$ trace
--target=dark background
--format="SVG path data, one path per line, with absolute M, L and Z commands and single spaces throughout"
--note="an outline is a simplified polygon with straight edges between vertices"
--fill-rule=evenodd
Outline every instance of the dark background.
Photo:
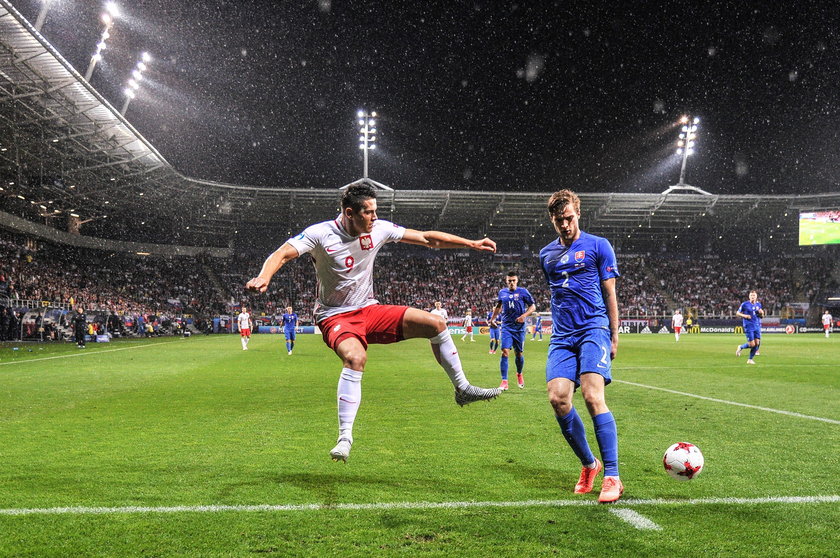
M 790 2 L 644 3 L 642 7 L 615 7 L 617 2 L 546 2 L 234 1 L 139 0 L 125 3 L 91 82 L 118 110 L 123 105 L 122 89 L 142 49 L 154 57 L 139 94 L 125 116 L 177 170 L 190 177 L 257 186 L 334 188 L 360 177 L 362 168 L 355 114 L 360 107 L 380 112 L 377 150 L 371 154 L 370 177 L 399 189 L 547 191 L 567 186 L 581 191 L 660 192 L 679 179 L 676 120 L 685 112 L 701 117 L 697 151 L 689 160 L 687 182 L 716 194 L 780 194 L 837 191 L 838 169 L 837 119 L 840 108 L 839 8 L 832 2 Z M 42 33 L 83 75 L 103 27 L 98 18 L 104 4 L 86 0 L 54 0 Z M 13 4 L 34 24 L 40 5 L 37 0 L 13 0 Z

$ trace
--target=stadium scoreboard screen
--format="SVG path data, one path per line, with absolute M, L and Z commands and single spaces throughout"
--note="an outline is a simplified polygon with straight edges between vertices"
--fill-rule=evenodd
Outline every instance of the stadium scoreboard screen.
M 840 210 L 824 210 L 804 212 L 800 212 L 799 219 L 799 246 L 811 245 L 840 244 Z

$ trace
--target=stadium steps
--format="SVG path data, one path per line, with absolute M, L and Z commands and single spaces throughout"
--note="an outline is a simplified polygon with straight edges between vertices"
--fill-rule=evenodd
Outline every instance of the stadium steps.
M 680 307 L 673 298 L 670 293 L 661 286 L 660 277 L 656 274 L 654 270 L 645 263 L 643 267 L 645 274 L 645 279 L 651 287 L 663 297 L 666 303 L 668 308 L 676 308 Z
M 214 287 L 218 292 L 222 300 L 227 300 L 229 296 L 228 290 L 224 288 L 222 283 L 219 277 L 214 270 L 207 265 L 203 263 L 202 267 Z

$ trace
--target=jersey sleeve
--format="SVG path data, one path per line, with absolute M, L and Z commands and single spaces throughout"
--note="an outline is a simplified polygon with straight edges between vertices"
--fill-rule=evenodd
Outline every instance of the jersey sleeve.
M 598 256 L 598 270 L 601 281 L 620 276 L 615 253 L 611 245 L 607 239 L 600 239 L 597 252 Z
M 406 228 L 389 221 L 381 219 L 376 220 L 377 226 L 382 229 L 383 239 L 383 243 L 392 243 L 401 241 L 405 233 Z
M 321 236 L 321 228 L 317 225 L 312 225 L 299 234 L 287 240 L 287 242 L 297 250 L 300 256 L 311 251 L 320 244 Z
M 533 297 L 530 292 L 526 289 L 524 289 L 524 295 L 523 297 L 525 301 L 528 306 L 535 305 L 535 301 Z

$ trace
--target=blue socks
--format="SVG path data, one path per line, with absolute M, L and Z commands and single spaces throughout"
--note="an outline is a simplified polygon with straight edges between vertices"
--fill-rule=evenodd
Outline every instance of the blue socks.
M 743 349 L 751 348 L 750 347 L 748 343 L 744 343 L 738 348 Z
M 562 417 L 556 416 L 556 419 L 566 440 L 576 455 L 584 466 L 595 462 L 595 458 L 591 451 L 587 441 L 584 425 L 574 406 L 571 411 L 566 415 Z
M 503 355 L 500 360 L 500 369 L 502 380 L 507 380 L 508 378 L 509 358 Z
M 752 347 L 750 351 L 749 358 L 752 359 L 756 355 L 754 354 L 758 351 L 759 347 L 757 344 L 756 346 Z
M 524 357 L 523 355 L 519 355 L 515 357 L 515 362 L 518 375 L 519 374 L 521 374 L 523 370 L 524 366 Z
M 618 476 L 618 447 L 616 423 L 611 412 L 596 415 L 592 420 L 594 425 L 595 433 L 604 467 L 604 476 Z

